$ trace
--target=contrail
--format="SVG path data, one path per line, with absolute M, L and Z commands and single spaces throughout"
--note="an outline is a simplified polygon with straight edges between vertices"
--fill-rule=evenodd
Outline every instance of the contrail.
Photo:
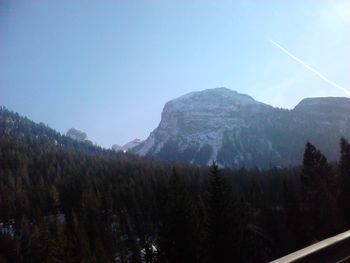
M 278 48 L 290 57 L 296 61 L 301 64 L 312 72 L 331 85 L 336 88 L 344 92 L 348 95 L 350 95 L 350 91 L 345 88 L 341 86 L 329 79 L 321 73 L 313 68 L 291 53 L 276 42 L 270 39 L 269 40 L 272 44 Z

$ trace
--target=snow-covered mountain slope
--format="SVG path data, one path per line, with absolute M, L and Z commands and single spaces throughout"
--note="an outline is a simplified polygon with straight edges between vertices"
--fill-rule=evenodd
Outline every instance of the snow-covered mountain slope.
M 310 141 L 318 146 L 332 159 L 338 158 L 338 141 L 341 136 L 350 135 L 350 99 L 344 98 L 325 98 L 305 99 L 293 110 L 278 109 L 254 100 L 249 96 L 224 88 L 216 88 L 187 94 L 171 101 L 166 104 L 163 110 L 160 124 L 145 141 L 132 149 L 136 154 L 153 156 L 163 159 L 171 160 L 186 161 L 197 164 L 209 164 L 215 160 L 223 166 L 236 167 L 246 166 L 253 167 L 285 166 L 300 163 L 305 143 Z

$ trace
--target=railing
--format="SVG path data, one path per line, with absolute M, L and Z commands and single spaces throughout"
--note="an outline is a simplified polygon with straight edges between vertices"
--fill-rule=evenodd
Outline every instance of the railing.
M 275 260 L 270 263 L 287 263 L 291 262 L 306 263 L 340 263 L 350 262 L 350 230 L 319 242 L 305 248 L 292 253 L 281 258 Z

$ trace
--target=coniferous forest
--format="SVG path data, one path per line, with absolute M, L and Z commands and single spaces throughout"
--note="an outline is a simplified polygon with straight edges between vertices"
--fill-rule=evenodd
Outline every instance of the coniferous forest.
M 0 113 L 0 262 L 142 262 L 175 262 L 267 262 L 350 228 L 350 213 L 348 207 L 350 200 L 350 143 L 344 138 L 339 138 L 341 157 L 337 163 L 329 163 L 324 155 L 310 142 L 306 143 L 303 161 L 299 167 L 279 168 L 273 167 L 269 170 L 249 169 L 230 170 L 219 167 L 214 163 L 211 167 L 201 167 L 179 163 L 163 162 L 150 158 L 140 157 L 126 153 L 118 153 L 95 146 L 88 142 L 78 142 L 60 134 L 43 124 L 37 124 L 2 107 Z

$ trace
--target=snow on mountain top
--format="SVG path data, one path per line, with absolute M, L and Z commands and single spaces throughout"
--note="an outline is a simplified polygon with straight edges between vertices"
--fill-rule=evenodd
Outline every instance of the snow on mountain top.
M 226 88 L 216 88 L 196 92 L 192 92 L 170 101 L 166 103 L 162 113 L 162 119 L 171 119 L 172 114 L 177 114 L 181 112 L 183 116 L 191 117 L 218 116 L 225 116 L 232 115 L 232 113 L 240 111 L 244 108 L 248 108 L 254 111 L 259 110 L 263 107 L 272 107 L 255 100 L 251 97 Z
M 239 92 L 223 87 L 219 87 L 221 88 L 208 89 L 201 91 L 197 91 L 186 94 L 178 98 L 171 101 L 169 102 L 184 102 L 189 100 L 194 101 L 202 102 L 207 101 L 216 101 L 220 100 L 224 101 L 225 100 L 233 102 L 248 103 L 257 103 L 253 98 L 247 95 L 238 93 Z
M 197 114 L 201 115 L 207 112 L 211 112 L 212 113 L 230 110 L 236 110 L 241 107 L 256 105 L 263 105 L 263 103 L 257 102 L 251 97 L 226 88 L 217 88 L 215 89 L 209 89 L 201 91 L 193 92 L 182 96 L 171 101 L 167 102 L 164 108 L 163 113 L 164 114 L 171 112 L 183 112 L 186 114 Z

